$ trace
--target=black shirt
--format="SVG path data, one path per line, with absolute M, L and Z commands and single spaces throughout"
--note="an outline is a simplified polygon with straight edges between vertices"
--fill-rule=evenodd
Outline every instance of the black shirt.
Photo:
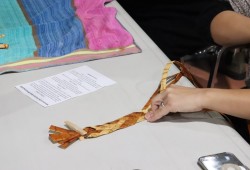
M 121 5 L 151 38 L 159 47 L 171 60 L 178 59 L 184 55 L 191 54 L 207 47 L 214 43 L 211 37 L 210 30 L 210 24 L 215 15 L 225 10 L 233 10 L 228 2 L 221 0 L 155 0 L 150 2 L 146 1 L 126 0 L 117 0 Z

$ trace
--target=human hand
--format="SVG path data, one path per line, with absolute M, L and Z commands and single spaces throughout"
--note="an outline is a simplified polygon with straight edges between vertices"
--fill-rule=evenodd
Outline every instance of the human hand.
M 202 110 L 202 101 L 203 101 L 202 97 L 204 94 L 204 90 L 199 88 L 193 88 L 174 85 L 172 85 L 169 87 L 164 91 L 152 99 L 151 108 L 151 109 L 147 114 L 146 112 L 145 118 L 150 122 L 156 121 L 165 115 L 166 115 L 170 112 L 193 112 Z

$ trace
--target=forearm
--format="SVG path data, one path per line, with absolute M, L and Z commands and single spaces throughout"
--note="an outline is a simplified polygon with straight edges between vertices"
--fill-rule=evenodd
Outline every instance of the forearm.
M 250 119 L 250 90 L 246 89 L 204 89 L 205 93 L 203 97 L 202 108 L 210 109 L 213 110 L 230 115 L 247 119 Z

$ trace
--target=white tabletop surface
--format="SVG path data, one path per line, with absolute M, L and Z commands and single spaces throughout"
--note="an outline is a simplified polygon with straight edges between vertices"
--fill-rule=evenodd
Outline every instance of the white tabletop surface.
M 142 53 L 69 65 L 56 67 L 21 73 L 0 75 L 0 133 L 1 137 L 0 146 L 0 170 L 180 170 L 199 170 L 197 163 L 198 158 L 205 155 L 223 152 L 232 152 L 246 165 L 250 166 L 250 147 L 239 135 L 236 131 L 226 124 L 223 118 L 215 112 L 205 113 L 177 114 L 163 118 L 160 122 L 154 123 L 142 122 L 128 128 L 97 138 L 78 141 L 65 150 L 58 148 L 57 144 L 52 144 L 48 137 L 49 133 L 48 129 L 51 124 L 64 128 L 64 121 L 69 120 L 83 127 L 96 125 L 108 122 L 132 112 L 140 110 L 158 86 L 162 72 L 164 66 L 169 60 L 128 15 L 115 0 L 108 6 L 115 6 L 118 10 L 118 19 L 134 37 L 135 41 L 142 50 Z M 69 70 L 86 65 L 118 82 L 114 85 L 106 87 L 93 93 L 74 98 L 56 105 L 45 108 L 36 103 L 18 91 L 14 86 L 26 83 Z M 183 78 L 181 84 L 185 85 L 190 84 Z M 175 72 L 176 68 L 170 71 Z

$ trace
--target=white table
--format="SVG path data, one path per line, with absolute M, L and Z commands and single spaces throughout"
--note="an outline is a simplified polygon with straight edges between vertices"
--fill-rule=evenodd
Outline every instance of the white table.
M 250 147 L 239 135 L 236 131 L 226 124 L 223 118 L 216 113 L 177 114 L 166 117 L 160 122 L 154 123 L 142 122 L 128 128 L 97 138 L 78 141 L 65 150 L 59 148 L 48 139 L 48 129 L 51 124 L 63 127 L 66 119 L 84 127 L 105 123 L 134 111 L 139 111 L 157 87 L 160 80 L 163 67 L 169 60 L 118 4 L 116 0 L 108 5 L 118 8 L 118 20 L 133 34 L 136 43 L 141 47 L 142 53 L 131 55 L 50 68 L 21 73 L 1 75 L 0 80 L 0 128 L 1 139 L 0 144 L 0 170 L 7 170 L 129 170 L 191 170 L 200 169 L 196 162 L 200 156 L 222 152 L 232 152 L 246 165 L 250 166 Z M 78 67 L 86 65 L 109 77 L 118 83 L 87 95 L 81 96 L 50 107 L 44 108 L 19 92 L 14 86 L 36 80 Z M 181 84 L 188 84 L 188 80 L 182 79 Z M 175 72 L 176 68 L 170 71 Z

